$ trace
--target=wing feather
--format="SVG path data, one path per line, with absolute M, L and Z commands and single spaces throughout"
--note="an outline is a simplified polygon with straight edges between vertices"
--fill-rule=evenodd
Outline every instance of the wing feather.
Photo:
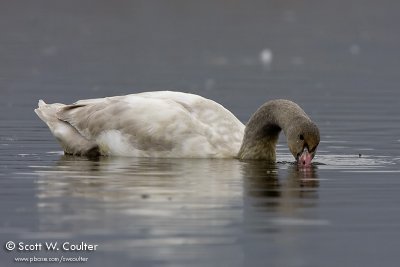
M 205 150 L 209 154 L 224 154 L 234 155 L 239 149 L 243 136 L 244 126 L 234 115 L 217 103 L 199 96 L 175 92 L 163 91 L 88 100 L 81 100 L 72 105 L 65 106 L 57 112 L 57 118 L 70 124 L 86 139 L 96 141 L 106 132 L 117 131 L 124 136 L 134 148 L 144 151 L 172 151 L 177 150 L 189 154 L 195 154 L 197 149 L 200 156 Z

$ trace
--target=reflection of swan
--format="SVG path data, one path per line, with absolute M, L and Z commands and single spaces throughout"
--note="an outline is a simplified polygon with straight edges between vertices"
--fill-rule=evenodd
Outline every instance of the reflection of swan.
M 81 100 L 72 105 L 56 104 L 47 104 L 41 100 L 35 112 L 48 126 L 67 154 L 96 156 L 101 155 L 131 156 L 138 157 L 191 158 L 224 158 L 261 159 L 275 162 L 275 150 L 279 134 L 282 129 L 287 138 L 288 145 L 292 155 L 302 164 L 309 166 L 320 140 L 318 128 L 298 105 L 288 100 L 272 100 L 261 106 L 253 115 L 245 127 L 232 113 L 216 102 L 196 95 L 177 92 L 162 91 L 164 92 L 151 92 L 97 99 Z
M 284 210 L 288 208 L 297 208 L 302 207 L 306 204 L 300 199 L 313 199 L 317 198 L 317 191 L 315 190 L 319 185 L 318 179 L 315 165 L 308 168 L 302 168 L 296 165 L 292 164 L 288 166 L 286 175 L 279 175 L 284 177 L 279 177 L 278 172 L 284 172 L 286 169 L 279 169 L 279 164 L 274 164 L 266 165 L 256 161 L 249 161 L 244 164 L 242 170 L 244 182 L 244 189 L 246 193 L 244 195 L 248 198 L 254 198 L 254 202 L 259 206 L 265 205 L 266 208 L 271 209 L 271 208 Z M 258 200 L 263 199 L 261 203 Z
M 214 205 L 224 205 L 228 203 L 252 199 L 259 204 L 263 202 L 266 206 L 278 208 L 289 199 L 295 200 L 295 205 L 300 206 L 304 203 L 295 199 L 311 199 L 316 197 L 315 188 L 319 186 L 315 167 L 309 168 L 302 168 L 295 164 L 267 164 L 257 161 L 214 160 L 208 159 L 197 160 L 185 159 L 129 158 L 124 157 L 100 158 L 95 161 L 80 157 L 68 156 L 63 156 L 54 168 L 37 171 L 40 177 L 39 186 L 40 197 L 45 203 L 47 199 L 58 197 L 80 197 L 109 202 L 123 201 L 138 209 L 147 209 L 145 199 L 151 199 L 152 209 L 159 209 L 162 214 L 168 211 L 162 208 L 166 202 L 176 203 L 185 206 L 190 202 L 198 204 L 207 202 L 210 207 Z M 160 208 L 153 205 L 160 202 Z M 283 166 L 288 168 L 278 168 Z
M 185 248 L 185 260 L 197 260 L 199 250 L 205 249 L 207 262 L 218 262 L 221 256 L 219 250 L 209 250 L 214 245 L 224 246 L 224 251 L 231 256 L 225 260 L 227 266 L 232 266 L 246 258 L 251 257 L 253 248 L 241 240 L 267 226 L 275 231 L 282 229 L 272 220 L 295 214 L 296 210 L 308 208 L 302 200 L 316 200 L 315 188 L 303 183 L 304 178 L 317 178 L 314 172 L 307 176 L 294 165 L 280 164 L 266 165 L 256 161 L 252 162 L 232 160 L 129 158 L 103 158 L 93 161 L 80 157 L 64 156 L 58 162 L 56 166 L 37 170 L 38 212 L 38 227 L 42 233 L 47 233 L 46 238 L 66 238 L 75 239 L 95 236 L 103 251 L 117 251 L 133 258 L 163 262 L 179 256 Z
M 99 158 L 96 162 L 82 157 L 63 156 L 54 168 L 37 171 L 39 176 L 38 187 L 40 201 L 39 205 L 44 211 L 50 206 L 61 214 L 68 210 L 80 211 L 84 206 L 81 201 L 70 201 L 63 203 L 52 200 L 57 198 L 78 199 L 85 199 L 84 203 L 90 203 L 91 200 L 106 204 L 108 209 L 93 209 L 98 212 L 110 211 L 132 216 L 147 214 L 152 217 L 179 218 L 181 214 L 192 213 L 193 219 L 201 214 L 206 217 L 213 213 L 213 209 L 221 208 L 226 211 L 227 217 L 238 216 L 237 212 L 242 212 L 242 208 L 236 211 L 230 210 L 231 206 L 242 207 L 245 201 L 244 209 L 250 208 L 247 201 L 253 202 L 257 205 L 272 208 L 276 211 L 284 210 L 287 203 L 291 202 L 296 207 L 302 207 L 303 203 L 300 199 L 312 199 L 316 197 L 316 192 L 313 188 L 318 186 L 315 169 L 306 168 L 300 168 L 296 165 L 290 165 L 287 169 L 287 174 L 283 176 L 279 173 L 286 172 L 285 168 L 278 169 L 279 164 L 268 165 L 257 161 L 247 161 L 204 159 L 200 160 L 182 159 L 130 158 L 121 157 L 105 158 Z M 60 218 L 51 215 L 53 221 Z M 181 208 L 188 209 L 183 213 Z M 43 218 L 48 219 L 45 212 Z M 304 171 L 310 169 L 310 174 Z
M 243 193 L 245 218 L 248 222 L 249 227 L 264 228 L 264 227 L 276 229 L 276 224 L 280 224 L 282 221 L 289 222 L 299 222 L 299 210 L 316 206 L 318 198 L 318 189 L 319 183 L 315 165 L 308 168 L 302 168 L 295 164 L 287 165 L 274 164 L 266 165 L 256 161 L 252 161 L 242 165 L 243 179 Z M 273 212 L 272 217 L 256 222 L 253 218 L 259 219 L 263 217 L 265 212 Z M 302 223 L 306 222 L 301 219 Z
M 125 157 L 101 157 L 96 160 L 90 160 L 86 158 L 65 155 L 61 158 L 53 169 L 45 169 L 37 172 L 41 178 L 39 185 L 44 187 L 41 191 L 43 197 L 70 196 L 82 196 L 113 201 L 120 200 L 129 201 L 144 197 L 157 198 L 161 200 L 172 200 L 185 197 L 187 187 L 193 186 L 192 190 L 196 190 L 196 195 L 210 198 L 215 194 L 219 194 L 218 198 L 240 194 L 241 190 L 234 189 L 227 190 L 231 182 L 240 180 L 240 162 L 232 160 L 220 160 L 202 159 L 198 160 L 188 159 L 129 158 Z
M 293 164 L 272 164 L 268 166 L 252 161 L 242 164 L 244 199 L 243 227 L 251 238 L 246 238 L 243 246 L 244 260 L 243 266 L 265 266 L 265 261 L 258 265 L 254 263 L 254 259 L 264 259 L 266 251 L 274 251 L 274 258 L 266 265 L 279 266 L 296 266 L 304 250 L 304 241 L 302 237 L 302 227 L 309 227 L 311 232 L 314 227 L 328 225 L 327 221 L 319 218 L 318 214 L 314 213 L 318 204 L 318 177 L 316 167 L 302 168 Z M 258 241 L 257 236 L 262 236 Z
M 228 230 L 234 222 L 240 222 L 242 218 L 242 184 L 240 170 L 240 161 L 235 160 L 203 159 L 166 159 L 144 158 L 125 158 L 121 157 L 103 158 L 93 161 L 80 157 L 63 156 L 58 162 L 57 166 L 37 170 L 38 179 L 37 181 L 39 224 L 42 231 L 67 235 L 74 234 L 78 237 L 89 235 L 107 236 L 106 241 L 101 243 L 104 250 L 129 251 L 129 255 L 140 257 L 144 247 L 151 246 L 152 260 L 166 251 L 174 251 L 177 244 L 185 243 L 224 244 L 233 242 Z M 210 237 L 210 228 L 218 231 L 218 235 Z

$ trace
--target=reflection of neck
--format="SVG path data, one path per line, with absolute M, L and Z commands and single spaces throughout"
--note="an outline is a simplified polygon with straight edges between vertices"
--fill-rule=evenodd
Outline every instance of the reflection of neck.
M 307 116 L 301 108 L 294 103 L 286 100 L 275 100 L 266 103 L 255 112 L 250 119 L 246 127 L 242 145 L 238 154 L 238 157 L 242 159 L 263 159 L 269 161 L 276 161 L 276 146 L 280 132 L 283 130 L 286 136 L 296 124 L 300 123 L 305 120 L 309 120 Z
M 242 166 L 245 195 L 262 200 L 257 204 L 265 204 L 268 202 L 267 206 L 269 207 L 273 205 L 281 209 L 283 206 L 287 207 L 286 204 L 302 203 L 294 200 L 303 198 L 310 199 L 318 199 L 318 193 L 319 182 L 318 178 L 317 169 L 315 166 L 306 169 L 297 167 L 297 165 L 287 164 L 282 165 L 273 163 L 269 164 L 262 161 L 245 161 Z M 270 202 L 266 201 L 269 197 L 273 199 Z M 283 172 L 280 166 L 284 166 Z M 283 200 L 278 202 L 278 198 Z

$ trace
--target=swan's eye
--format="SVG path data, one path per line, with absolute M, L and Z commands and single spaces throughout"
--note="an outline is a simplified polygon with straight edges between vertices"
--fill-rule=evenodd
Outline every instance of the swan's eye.
M 300 140 L 304 140 L 304 138 L 303 134 L 300 134 L 299 137 Z

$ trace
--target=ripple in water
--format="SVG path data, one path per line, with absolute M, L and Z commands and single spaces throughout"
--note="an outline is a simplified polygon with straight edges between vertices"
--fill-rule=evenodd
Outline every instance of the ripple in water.
M 341 171 L 356 170 L 360 170 L 371 171 L 375 169 L 379 172 L 382 171 L 399 172 L 396 170 L 387 170 L 388 167 L 394 166 L 399 163 L 399 158 L 391 158 L 387 156 L 361 155 L 335 154 L 317 154 L 311 165 L 316 166 L 320 169 L 337 170 Z M 291 165 L 296 164 L 293 160 L 292 154 L 287 153 L 278 155 L 278 163 L 283 164 L 289 164 Z

